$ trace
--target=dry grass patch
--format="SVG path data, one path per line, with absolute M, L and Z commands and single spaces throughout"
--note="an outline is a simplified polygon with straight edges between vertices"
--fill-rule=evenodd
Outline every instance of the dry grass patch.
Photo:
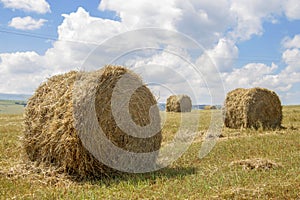
M 254 158 L 252 159 L 248 159 L 235 161 L 231 162 L 229 166 L 242 166 L 242 169 L 247 170 L 267 170 L 274 169 L 282 167 L 282 165 L 277 163 L 273 161 L 268 159 L 258 158 Z
M 237 134 L 229 139 L 221 139 L 207 156 L 200 160 L 198 156 L 202 141 L 197 141 L 177 160 L 168 167 L 156 172 L 144 174 L 129 174 L 92 180 L 74 181 L 70 178 L 61 177 L 59 173 L 49 172 L 45 168 L 38 170 L 29 167 L 26 173 L 26 166 L 19 167 L 21 157 L 18 137 L 22 135 L 21 126 L 22 116 L 0 116 L 0 124 L 4 125 L 8 122 L 13 122 L 6 126 L 0 126 L 0 171 L 4 172 L 0 176 L 0 199 L 187 199 L 191 200 L 206 199 L 300 199 L 300 160 L 299 131 L 293 130 L 289 128 L 266 132 L 262 130 L 246 129 L 239 130 L 233 129 L 225 129 L 223 135 Z M 282 163 L 284 167 L 272 168 L 265 170 L 244 170 L 240 163 L 229 166 L 232 161 L 242 161 L 251 158 L 260 158 L 274 162 L 278 164 Z M 300 107 L 284 107 L 284 113 L 283 126 L 288 127 L 290 123 L 299 128 L 300 114 Z M 172 137 L 180 119 L 180 113 L 169 113 L 170 115 L 164 127 L 163 133 L 166 138 Z M 201 110 L 199 131 L 205 132 L 210 122 L 208 115 L 212 112 Z M 24 176 L 18 175 L 18 169 L 24 170 Z

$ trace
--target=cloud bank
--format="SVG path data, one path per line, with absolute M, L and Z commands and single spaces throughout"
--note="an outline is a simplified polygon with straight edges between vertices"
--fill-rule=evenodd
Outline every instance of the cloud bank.
M 189 80 L 187 84 L 197 89 L 195 103 L 210 103 L 211 101 L 207 84 L 211 85 L 211 90 L 221 91 L 223 87 L 216 82 L 216 76 L 221 77 L 226 91 L 239 87 L 267 87 L 279 93 L 285 103 L 293 103 L 299 96 L 296 90 L 300 82 L 300 35 L 295 35 L 291 38 L 287 37 L 282 39 L 282 58 L 283 68 L 273 63 L 269 66 L 265 63 L 249 63 L 241 67 L 235 67 L 234 63 L 239 57 L 239 51 L 237 44 L 249 40 L 254 36 L 264 35 L 264 23 L 275 23 L 282 18 L 290 20 L 300 20 L 300 13 L 296 12 L 299 5 L 297 0 L 280 1 L 276 0 L 259 1 L 233 0 L 221 0 L 217 3 L 207 0 L 189 0 L 184 2 L 177 0 L 165 0 L 159 4 L 144 0 L 136 1 L 131 0 L 124 3 L 120 0 L 111 1 L 102 0 L 98 7 L 99 11 L 111 10 L 116 12 L 121 20 L 118 21 L 91 16 L 84 8 L 79 7 L 75 12 L 63 15 L 64 19 L 58 28 L 58 40 L 54 42 L 52 48 L 48 49 L 43 56 L 33 52 L 17 52 L 10 54 L 0 54 L 1 85 L 0 92 L 32 93 L 40 82 L 51 75 L 81 68 L 91 53 L 104 42 L 118 35 L 142 28 L 158 28 L 174 32 L 185 36 L 202 47 L 196 50 L 186 48 L 184 42 L 175 41 L 170 47 L 171 39 L 166 37 L 167 44 L 155 44 L 155 37 L 165 37 L 161 35 L 149 34 L 149 40 L 144 40 L 143 45 L 147 47 L 152 45 L 155 49 L 144 51 L 133 51 L 123 63 L 134 68 L 146 66 L 154 66 L 148 73 L 144 73 L 145 79 L 150 82 L 159 81 L 179 93 L 185 93 L 184 79 Z M 16 1 L 0 0 L 6 7 L 42 13 L 50 12 L 50 5 L 44 1 L 26 1 L 30 6 L 20 0 Z M 141 46 L 138 34 L 126 40 L 121 40 L 119 45 L 127 49 Z M 22 25 L 28 28 L 28 23 L 23 19 L 18 19 L 19 23 L 11 21 L 11 26 L 22 29 Z M 169 92 L 161 87 L 160 100 L 164 101 Z M 9 84 L 5 80 L 24 80 L 26 84 Z M 190 63 L 194 63 L 202 72 L 197 74 Z M 215 102 L 222 103 L 225 97 L 220 94 Z M 31 23 L 37 27 L 44 23 L 38 20 Z M 109 48 L 114 49 L 112 44 L 105 52 L 109 58 Z M 210 69 L 217 66 L 219 73 Z M 176 73 L 181 75 L 176 78 L 172 77 Z M 159 94 L 159 87 L 153 87 Z M 169 53 L 175 49 L 175 54 Z M 31 81 L 25 81 L 28 77 Z

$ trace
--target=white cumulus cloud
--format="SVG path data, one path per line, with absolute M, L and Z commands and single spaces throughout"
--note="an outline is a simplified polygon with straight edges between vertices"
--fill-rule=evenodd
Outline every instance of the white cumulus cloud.
M 15 28 L 15 29 L 26 30 L 35 30 L 41 28 L 47 20 L 43 19 L 33 19 L 32 17 L 28 16 L 24 17 L 15 17 L 9 22 L 9 26 Z
M 79 7 L 77 11 L 72 13 L 63 15 L 64 19 L 62 23 L 58 28 L 58 41 L 53 43 L 53 47 L 47 50 L 45 54 L 46 61 L 48 66 L 51 66 L 56 73 L 62 72 L 76 68 L 78 69 L 83 63 L 89 54 L 93 50 L 105 40 L 118 34 L 121 33 L 124 28 L 121 23 L 116 21 L 94 17 L 90 16 L 90 15 L 87 11 L 80 7 Z
M 35 52 L 17 52 L 13 53 L 8 53 L 0 54 L 0 91 L 6 93 L 32 93 L 39 84 L 43 81 L 46 76 L 44 73 L 47 73 L 47 70 L 44 65 L 43 57 L 39 55 Z
M 265 21 L 272 21 L 274 16 L 281 14 L 281 0 L 267 0 L 263 1 L 255 0 L 251 1 L 245 0 L 233 0 L 230 9 L 233 13 L 235 15 L 236 21 L 233 31 L 231 33 L 233 38 L 243 40 L 248 40 L 254 35 L 259 35 L 263 34 L 263 28 L 262 23 Z
M 125 3 L 121 0 L 116 0 L 112 1 L 108 0 L 101 0 L 99 7 L 100 10 L 112 10 L 117 12 L 123 23 L 128 29 L 146 27 L 157 27 L 169 29 L 174 29 L 174 25 L 175 21 L 177 21 L 181 14 L 180 9 L 175 6 L 175 0 L 164 0 L 160 2 L 144 0 L 138 0 L 140 1 L 133 0 L 129 0 Z
M 213 64 L 215 68 L 216 68 L 221 72 L 231 71 L 233 66 L 233 64 L 238 57 L 238 49 L 234 42 L 225 38 L 221 38 L 218 42 L 216 46 L 211 49 L 206 50 L 204 54 L 197 60 L 197 65 L 202 66 L 204 67 L 202 68 L 213 68 L 209 65 Z
M 0 0 L 3 3 L 4 7 L 8 8 L 21 10 L 29 12 L 35 12 L 40 14 L 44 14 L 50 12 L 51 12 L 50 7 L 50 6 L 47 1 L 43 0 Z
M 102 0 L 98 8 L 103 11 L 110 10 L 115 11 L 120 18 L 118 21 L 91 16 L 86 10 L 80 7 L 75 12 L 63 14 L 64 20 L 58 27 L 58 40 L 42 55 L 32 52 L 26 52 L 15 54 L 1 54 L 0 75 L 1 73 L 0 85 L 5 85 L 5 76 L 15 80 L 24 80 L 24 74 L 29 73 L 30 80 L 26 84 L 15 84 L 0 88 L 0 91 L 17 91 L 26 90 L 24 85 L 28 88 L 37 87 L 39 81 L 48 76 L 80 68 L 84 62 L 88 66 L 102 67 L 104 63 L 110 62 L 109 58 L 127 59 L 126 65 L 135 67 L 142 66 L 153 66 L 144 77 L 157 82 L 162 79 L 164 84 L 168 83 L 173 87 L 174 91 L 184 93 L 187 87 L 183 84 L 184 78 L 188 79 L 190 84 L 200 92 L 208 94 L 206 84 L 216 88 L 215 95 L 223 86 L 218 79 L 218 75 L 222 77 L 227 90 L 233 89 L 237 87 L 252 87 L 256 86 L 267 87 L 281 93 L 287 100 L 287 94 L 294 98 L 293 91 L 299 82 L 300 51 L 299 34 L 292 38 L 285 38 L 282 43 L 283 51 L 282 58 L 284 70 L 275 64 L 257 63 L 250 63 L 240 68 L 234 67 L 239 55 L 238 43 L 249 40 L 255 35 L 260 35 L 264 33 L 263 23 L 274 23 L 279 17 L 287 16 L 290 21 L 298 18 L 297 13 L 293 13 L 293 8 L 297 7 L 297 2 L 274 0 L 259 1 L 233 0 L 221 0 L 216 2 L 209 0 L 189 0 L 185 1 L 173 0 L 163 0 L 159 3 L 144 0 L 136 1 L 130 0 L 125 3 L 120 0 L 111 1 Z M 190 43 L 186 42 L 188 37 L 203 48 L 196 53 L 194 48 L 186 50 Z M 146 52 L 145 57 L 139 57 L 139 51 L 143 47 L 157 49 L 156 53 Z M 209 95 L 197 95 L 197 101 L 201 103 L 209 103 Z M 202 75 L 198 76 L 188 64 L 187 60 L 195 63 Z M 156 30 L 144 29 L 134 32 L 130 31 L 146 27 L 152 27 L 161 28 L 162 32 Z M 0 0 L 7 8 L 9 3 L 22 2 L 26 0 L 9 1 L 5 0 Z M 172 48 L 183 48 L 177 55 L 171 54 Z M 104 45 L 104 50 L 98 50 L 99 45 Z M 14 9 L 22 9 L 16 6 L 9 6 Z M 50 12 L 50 7 L 42 12 Z M 219 103 L 224 98 L 220 94 Z M 174 37 L 175 32 L 182 36 Z M 94 52 L 94 57 L 88 57 Z M 159 94 L 163 97 L 168 97 L 164 94 Z M 183 60 L 179 55 L 188 59 Z M 120 37 L 117 41 L 112 39 Z M 214 67 L 219 68 L 219 73 Z M 46 1 L 34 1 L 40 3 Z M 296 4 L 292 8 L 291 4 Z M 99 61 L 99 57 L 104 59 Z
M 31 51 L 32 52 L 24 52 L 6 53 L 0 54 L 1 61 L 0 64 L 0 68 L 1 72 L 8 72 L 14 74 L 28 74 L 38 72 L 42 70 L 43 66 L 42 57 L 35 52 Z
M 226 91 L 232 90 L 238 87 L 246 88 L 257 87 L 262 87 L 267 88 L 274 91 L 278 93 L 278 95 L 285 101 L 282 103 L 289 103 L 297 101 L 294 94 L 298 92 L 297 86 L 300 82 L 300 73 L 294 72 L 290 72 L 285 69 L 277 73 L 278 67 L 276 64 L 272 63 L 271 66 L 261 63 L 249 63 L 241 68 L 235 69 L 229 73 L 223 73 L 222 75 L 226 89 Z M 293 96 L 293 100 L 289 98 Z
M 180 17 L 176 20 L 175 24 L 176 30 L 188 35 L 197 41 L 201 45 L 205 48 L 212 48 L 217 41 L 225 35 L 228 28 L 233 25 L 234 21 L 234 16 L 230 9 L 230 1 L 226 0 L 220 0 L 217 2 L 209 0 L 190 0 L 184 1 L 176 0 L 176 6 L 180 9 L 181 13 Z
M 296 35 L 295 34 L 294 38 L 287 37 L 283 39 L 282 44 L 283 42 L 283 47 L 287 49 L 294 48 L 300 48 L 300 34 Z
M 291 20 L 293 20 L 300 19 L 300 4 L 299 0 L 287 0 L 282 2 L 285 2 L 284 7 L 285 11 L 285 15 Z
M 250 63 L 241 68 L 235 69 L 234 68 L 232 72 L 222 74 L 226 87 L 227 90 L 231 90 L 237 87 L 243 87 L 247 88 L 252 87 L 263 86 L 259 84 L 260 82 L 264 77 L 274 73 L 278 66 L 274 64 L 271 65 L 273 66 L 267 66 L 266 64 L 260 63 Z
M 288 49 L 283 53 L 282 57 L 284 62 L 288 65 L 286 69 L 287 71 L 292 72 L 300 72 L 300 49 L 299 49 L 293 48 L 295 49 Z
M 287 72 L 300 72 L 300 34 L 296 35 L 292 38 L 288 37 L 284 38 L 282 42 L 282 46 L 286 49 L 285 50 L 282 55 L 282 59 L 287 65 L 286 69 L 284 70 Z

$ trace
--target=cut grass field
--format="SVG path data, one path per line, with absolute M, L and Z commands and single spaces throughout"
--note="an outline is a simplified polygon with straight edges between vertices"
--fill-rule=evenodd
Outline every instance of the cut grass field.
M 249 129 L 245 130 L 223 129 L 222 134 L 213 150 L 203 159 L 199 159 L 198 155 L 202 142 L 201 137 L 208 128 L 210 121 L 210 113 L 218 111 L 192 111 L 200 113 L 200 121 L 196 139 L 187 151 L 176 161 L 171 165 L 159 171 L 145 174 L 126 174 L 116 177 L 97 180 L 85 180 L 77 181 L 72 178 L 49 169 L 43 169 L 29 166 L 24 158 L 20 137 L 22 137 L 22 114 L 0 114 L 0 199 L 300 199 L 300 106 L 284 106 L 283 111 L 284 115 L 283 122 L 284 129 L 272 131 L 256 130 Z M 179 125 L 180 113 L 168 113 L 163 131 L 164 142 L 170 141 L 178 129 Z
M 19 101 L 5 100 L 0 100 L 0 114 L 22 114 L 24 111 L 24 105 L 19 104 L 21 103 L 25 103 L 23 101 Z

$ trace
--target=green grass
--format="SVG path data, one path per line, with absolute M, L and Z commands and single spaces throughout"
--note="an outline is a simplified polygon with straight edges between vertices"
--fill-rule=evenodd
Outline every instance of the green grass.
M 254 130 L 236 130 L 224 129 L 222 135 L 213 149 L 205 158 L 199 160 L 198 155 L 202 143 L 200 139 L 195 141 L 184 155 L 170 166 L 159 171 L 145 174 L 127 174 L 117 177 L 98 180 L 73 181 L 60 175 L 46 175 L 52 172 L 25 172 L 15 175 L 13 170 L 18 171 L 22 158 L 21 144 L 19 138 L 22 134 L 22 115 L 0 115 L 0 199 L 123 199 L 300 199 L 300 106 L 288 106 L 283 108 L 284 114 L 283 125 L 286 129 L 272 131 Z M 271 160 L 281 165 L 281 167 L 267 170 L 245 170 L 240 166 L 230 164 L 236 160 L 259 158 Z M 163 129 L 164 142 L 170 141 L 178 129 L 180 115 L 175 113 L 169 113 Z M 200 115 L 198 130 L 199 134 L 198 139 L 206 131 L 210 121 L 210 111 L 198 111 Z
M 24 110 L 24 105 L 18 104 L 15 103 L 25 103 L 21 101 L 4 100 L 0 100 L 0 114 L 22 114 Z

